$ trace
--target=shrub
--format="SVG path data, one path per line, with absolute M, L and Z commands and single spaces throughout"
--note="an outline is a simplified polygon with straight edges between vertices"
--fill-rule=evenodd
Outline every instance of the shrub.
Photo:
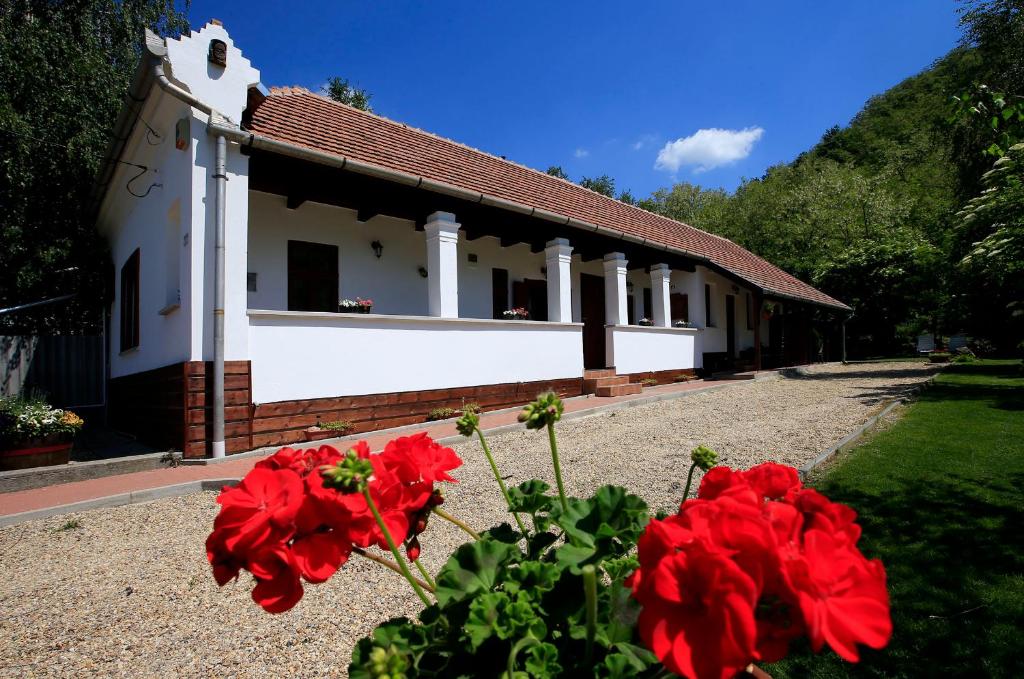
M 482 412 L 482 408 L 479 403 L 473 402 L 469 402 L 463 404 L 461 408 L 461 413 L 478 413 Z
M 640 384 L 644 386 L 658 386 L 658 379 L 651 377 L 648 378 L 645 378 L 640 381 Z
M 929 361 L 932 363 L 946 363 L 950 361 L 950 354 L 943 352 L 934 352 L 929 355 Z
M 319 425 L 320 429 L 324 430 L 333 431 L 341 433 L 345 433 L 354 429 L 354 425 L 352 422 L 344 420 L 338 420 L 334 421 L 322 422 Z
M 40 399 L 28 399 L 20 397 L 2 397 L 0 401 L 0 443 L 9 444 L 24 442 L 53 435 L 72 436 L 80 430 L 85 422 L 73 412 L 52 407 Z
M 428 413 L 427 418 L 428 421 L 433 421 L 447 419 L 454 417 L 457 413 L 455 409 L 448 407 L 442 407 L 433 409 Z

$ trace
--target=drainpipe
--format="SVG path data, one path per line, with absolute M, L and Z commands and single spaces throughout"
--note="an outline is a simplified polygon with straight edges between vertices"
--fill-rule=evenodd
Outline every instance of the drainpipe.
M 216 183 L 215 212 L 215 262 L 214 266 L 215 280 L 214 317 L 213 408 L 212 457 L 221 458 L 225 456 L 224 412 L 224 375 L 225 371 L 224 348 L 225 265 L 225 249 L 226 163 L 226 138 L 219 134 L 216 138 L 216 153 L 214 178 Z
M 211 453 L 213 458 L 222 458 L 226 455 L 224 425 L 224 379 L 225 369 L 224 346 L 225 268 L 225 249 L 226 169 L 227 141 L 223 133 L 216 132 L 211 124 L 210 132 L 215 135 L 216 144 L 214 172 L 212 176 L 215 181 L 215 256 L 214 267 L 215 287 L 213 316 L 214 326 L 214 337 L 212 427 Z M 171 82 L 165 75 L 162 58 L 154 63 L 153 72 L 157 85 L 168 94 L 210 116 L 210 121 L 221 117 L 212 107 Z
M 844 366 L 847 362 L 846 335 L 846 329 L 847 317 L 843 317 L 841 324 L 841 359 Z

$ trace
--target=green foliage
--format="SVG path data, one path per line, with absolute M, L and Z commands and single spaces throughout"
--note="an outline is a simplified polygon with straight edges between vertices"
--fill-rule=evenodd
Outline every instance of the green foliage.
M 460 546 L 437 575 L 436 603 L 423 611 L 418 624 L 404 618 L 388 621 L 356 645 L 349 671 L 351 677 L 399 676 L 450 677 L 525 677 L 592 676 L 596 666 L 600 676 L 619 677 L 654 676 L 660 667 L 655 657 L 638 643 L 635 622 L 640 609 L 620 580 L 636 567 L 635 557 L 628 554 L 646 525 L 649 510 L 642 500 L 619 487 L 605 486 L 589 499 L 569 499 L 570 510 L 563 513 L 557 496 L 547 494 L 551 487 L 535 479 L 510 490 L 513 510 L 530 514 L 534 518 L 535 534 L 523 536 L 504 525 L 485 533 L 480 540 Z M 586 599 L 580 567 L 588 563 L 596 566 L 599 581 L 593 658 L 586 658 Z
M 18 444 L 50 436 L 71 437 L 80 430 L 84 423 L 74 412 L 51 407 L 44 400 L 11 396 L 0 398 L 0 444 Z
M 139 59 L 144 27 L 174 37 L 189 28 L 184 13 L 173 0 L 94 0 L 45 2 L 39 0 L 5 3 L 0 15 L 0 243 L 0 307 L 40 300 L 71 293 L 79 294 L 69 305 L 50 306 L 18 316 L 22 332 L 43 328 L 74 331 L 99 323 L 99 306 L 106 292 L 110 266 L 105 246 L 95 231 L 91 211 L 93 181 L 110 141 L 110 133 Z
M 583 187 L 611 198 L 615 197 L 615 182 L 609 175 L 605 174 L 593 178 L 587 177 L 582 177 L 578 184 Z
M 363 111 L 372 112 L 372 108 L 369 103 L 372 96 L 367 90 L 352 85 L 349 80 L 336 76 L 328 79 L 327 83 L 324 87 L 324 92 L 330 99 L 353 107 Z
M 569 177 L 561 166 L 550 166 L 546 171 L 547 174 L 568 181 Z

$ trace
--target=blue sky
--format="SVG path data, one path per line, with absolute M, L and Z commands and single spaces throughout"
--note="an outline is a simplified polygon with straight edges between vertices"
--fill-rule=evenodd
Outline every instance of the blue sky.
M 194 27 L 218 17 L 269 85 L 302 85 L 316 90 L 331 75 L 340 75 L 371 91 L 377 113 L 540 169 L 559 164 L 574 178 L 608 174 L 639 198 L 678 179 L 733 190 L 742 177 L 759 176 L 770 165 L 788 161 L 815 143 L 829 126 L 847 123 L 869 97 L 922 70 L 955 46 L 958 36 L 956 5 L 950 0 L 867 0 L 852 2 L 588 2 L 270 2 L 229 3 L 193 0 L 189 16 Z

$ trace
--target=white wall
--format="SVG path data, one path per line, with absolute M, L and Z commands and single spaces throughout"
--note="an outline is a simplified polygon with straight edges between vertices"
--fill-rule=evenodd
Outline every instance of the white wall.
M 190 116 L 189 107 L 154 91 L 140 113 L 160 136 L 151 135 L 140 123 L 125 148 L 123 158 L 151 169 L 133 180 L 140 170 L 120 164 L 114 174 L 100 211 L 97 227 L 109 244 L 115 277 L 110 330 L 110 370 L 112 378 L 188 360 L 191 325 L 189 302 L 191 286 L 191 152 L 174 149 L 174 125 L 179 118 Z M 139 345 L 137 349 L 120 353 L 121 268 L 136 249 L 140 251 Z M 168 309 L 178 299 L 180 289 L 180 308 Z
M 619 374 L 695 368 L 695 339 L 702 331 L 695 329 L 668 328 L 631 326 L 608 326 L 606 330 L 606 345 L 609 356 L 613 358 L 616 369 Z
M 704 282 L 711 285 L 711 316 L 712 326 L 705 328 L 702 339 L 704 353 L 723 352 L 727 350 L 726 296 L 733 295 L 735 299 L 736 352 L 753 346 L 753 329 L 747 329 L 747 317 L 746 294 L 748 290 L 738 286 L 738 291 L 733 290 L 735 283 L 731 280 L 723 277 L 714 272 L 705 270 L 704 275 Z M 700 327 L 704 327 L 704 316 L 695 319 Z M 700 297 L 703 301 L 703 291 Z
M 577 324 L 407 317 L 289 312 L 264 312 L 250 310 L 249 347 L 251 351 L 253 400 L 257 403 L 337 396 L 395 392 L 579 377 L 582 373 L 582 327 Z

